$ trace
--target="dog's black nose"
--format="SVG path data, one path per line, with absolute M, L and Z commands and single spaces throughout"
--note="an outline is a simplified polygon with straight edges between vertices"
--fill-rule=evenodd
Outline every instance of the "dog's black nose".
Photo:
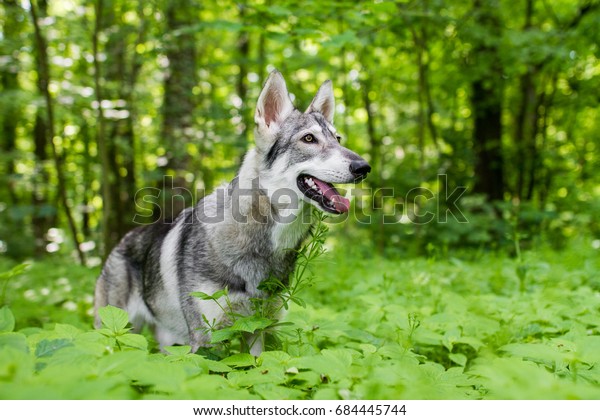
M 364 179 L 371 170 L 371 169 L 370 165 L 364 160 L 361 159 L 357 160 L 353 160 L 350 164 L 350 171 L 356 178 L 360 179 Z

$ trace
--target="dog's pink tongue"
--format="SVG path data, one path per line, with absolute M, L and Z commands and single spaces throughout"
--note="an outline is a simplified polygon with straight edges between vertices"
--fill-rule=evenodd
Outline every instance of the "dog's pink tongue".
M 349 212 L 350 201 L 346 198 L 340 195 L 336 189 L 331 185 L 320 180 L 316 178 L 312 178 L 315 183 L 323 193 L 325 197 L 333 202 L 336 210 L 342 213 Z

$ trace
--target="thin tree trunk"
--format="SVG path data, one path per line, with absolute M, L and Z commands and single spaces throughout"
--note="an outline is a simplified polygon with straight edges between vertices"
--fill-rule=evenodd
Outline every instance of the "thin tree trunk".
M 371 100 L 369 96 L 371 89 L 371 79 L 367 77 L 363 83 L 363 87 L 362 91 L 363 95 L 364 106 L 367 116 L 367 135 L 369 140 L 371 160 L 370 164 L 373 169 L 370 175 L 369 179 L 372 190 L 373 213 L 379 219 L 375 222 L 379 225 L 376 231 L 375 243 L 377 250 L 380 254 L 384 254 L 385 244 L 383 208 L 383 198 L 381 189 L 382 157 L 381 148 L 382 144 L 381 139 L 377 136 L 375 126 L 375 117 Z
M 349 110 L 350 96 L 348 79 L 349 79 L 346 55 L 347 53 L 345 44 L 341 49 L 340 54 L 341 90 L 342 88 L 343 96 L 344 112 L 342 118 L 343 136 L 349 136 Z M 338 18 L 338 33 L 342 34 L 345 29 L 344 20 L 342 14 Z
M 423 184 L 424 180 L 425 162 L 425 144 L 426 114 L 425 77 L 424 50 L 423 39 L 417 34 L 414 28 L 412 30 L 413 41 L 417 51 L 418 84 L 418 101 L 417 134 L 417 145 L 419 152 L 419 187 Z
M 122 9 L 118 10 L 119 16 L 112 7 L 105 7 L 101 1 L 97 6 L 97 15 L 94 39 L 95 57 L 99 53 L 100 47 L 98 37 L 101 31 L 105 30 L 110 34 L 103 50 L 112 59 L 100 64 L 96 58 L 96 98 L 99 103 L 109 103 L 119 111 L 127 114 L 121 118 L 108 118 L 105 110 L 101 107 L 98 112 L 99 123 L 97 133 L 101 159 L 103 174 L 107 176 L 108 187 L 103 184 L 103 195 L 105 207 L 104 234 L 105 256 L 133 226 L 134 198 L 136 187 L 135 136 L 134 128 L 135 108 L 133 104 L 135 86 L 142 66 L 142 62 L 135 48 L 129 48 L 129 43 L 142 44 L 145 38 L 147 24 L 143 11 L 143 3 L 138 4 L 137 12 L 141 23 L 135 33 L 135 39 L 131 40 L 132 27 L 119 25 L 121 15 L 129 11 Z
M 549 121 L 550 121 L 550 111 L 551 111 L 557 84 L 557 73 L 552 73 L 550 85 L 552 87 L 549 94 L 545 95 L 542 104 L 543 112 L 541 112 L 542 126 L 540 130 L 541 134 L 541 139 L 540 150 L 542 151 L 546 150 Z M 538 173 L 539 185 L 538 193 L 539 205 L 539 210 L 544 210 L 549 193 L 552 180 L 551 176 L 553 171 L 546 167 L 543 161 L 543 156 L 540 156 L 537 161 L 537 164 L 535 169 Z
M 96 141 L 98 146 L 100 159 L 102 170 L 102 185 L 103 207 L 102 215 L 103 241 L 103 255 L 106 258 L 118 240 L 118 236 L 114 234 L 113 229 L 116 224 L 116 218 L 117 214 L 111 190 L 111 183 L 116 176 L 112 171 L 109 154 L 109 147 L 107 144 L 105 133 L 105 120 L 102 106 L 103 96 L 101 84 L 101 67 L 99 59 L 99 37 L 102 26 L 103 6 L 103 0 L 97 0 L 95 11 L 95 25 L 92 39 L 93 49 L 94 74 L 95 96 L 97 104 Z
M 7 188 L 10 197 L 13 204 L 17 204 L 19 200 L 15 187 L 14 176 L 16 172 L 14 154 L 16 149 L 17 127 L 21 112 L 17 101 L 6 101 L 4 105 L 3 115 L 0 116 L 2 123 L 2 136 L 4 141 L 0 141 L 0 150 L 5 157 L 9 157 L 6 162 L 7 176 L 8 181 Z M 10 56 L 12 66 L 4 66 L 0 72 L 0 86 L 2 86 L 3 95 L 12 96 L 19 90 L 18 74 L 19 68 L 18 57 L 9 49 L 5 51 L 0 51 L 0 55 Z M 15 38 L 19 36 L 18 15 L 22 9 L 15 0 L 4 0 L 5 17 L 2 32 L 4 42 L 18 42 Z
M 53 108 L 52 99 L 48 87 L 50 79 L 49 67 L 46 46 L 46 41 L 40 29 L 37 16 L 35 1 L 30 2 L 30 11 L 34 27 L 37 46 L 40 56 L 40 67 L 38 70 L 38 75 L 41 80 L 41 84 L 46 104 L 48 135 L 56 170 L 58 183 L 58 191 L 75 247 L 81 264 L 85 266 L 85 256 L 81 248 L 76 225 L 68 201 L 65 178 L 61 160 L 53 140 L 55 136 Z
M 195 99 L 193 93 L 193 89 L 196 84 L 196 49 L 194 35 L 188 31 L 181 30 L 197 22 L 194 16 L 195 5 L 185 0 L 175 0 L 167 3 L 167 8 L 165 13 L 167 29 L 170 39 L 166 47 L 166 53 L 169 63 L 164 84 L 164 91 L 162 137 L 166 143 L 168 160 L 165 170 L 174 173 L 172 189 L 163 192 L 167 198 L 167 204 L 163 210 L 163 217 L 167 220 L 174 218 L 182 209 L 190 205 L 193 199 L 191 188 L 185 177 L 189 161 L 185 147 L 186 143 L 194 141 L 193 130 L 193 116 L 195 108 Z
M 535 142 L 534 134 L 537 123 L 531 121 L 536 119 L 532 116 L 536 113 L 534 102 L 537 100 L 534 80 L 535 74 L 534 66 L 530 65 L 521 77 L 519 83 L 520 87 L 519 91 L 521 96 L 516 117 L 515 126 L 514 142 L 516 147 L 516 167 L 517 177 L 515 189 L 515 196 L 519 199 L 523 198 L 524 194 L 525 185 L 527 181 L 528 169 L 531 162 L 531 156 L 528 154 L 532 147 L 530 143 Z M 525 32 L 529 31 L 532 27 L 533 5 L 533 0 L 527 0 L 526 4 L 525 19 L 523 30 Z
M 250 38 L 247 30 L 243 30 L 239 33 L 237 42 L 239 69 L 236 86 L 237 94 L 241 101 L 241 106 L 239 110 L 242 119 L 243 129 L 240 138 L 240 156 L 247 147 L 249 139 L 249 134 L 252 127 L 252 119 L 250 113 L 250 108 L 248 105 L 247 91 L 248 91 L 247 83 L 250 43 Z M 238 4 L 239 14 L 239 19 L 242 24 L 244 23 L 246 14 L 246 6 L 242 4 Z
M 34 208 L 34 214 L 32 218 L 32 224 L 35 241 L 35 252 L 38 257 L 44 254 L 47 243 L 46 234 L 48 230 L 52 225 L 55 218 L 48 214 L 46 207 L 49 206 L 49 190 L 47 186 L 49 185 L 49 175 L 45 166 L 45 162 L 48 158 L 47 149 L 48 145 L 47 126 L 44 109 L 37 108 L 33 132 L 35 163 L 35 175 L 33 179 L 32 204 Z M 47 2 L 43 0 L 38 2 L 38 17 L 42 17 L 46 16 L 47 10 Z M 43 88 L 42 79 L 38 77 L 37 84 L 39 92 L 43 95 Z M 39 52 L 35 56 L 36 64 L 37 68 L 41 68 L 41 58 Z
M 528 123 L 530 135 L 528 140 L 527 155 L 529 161 L 527 177 L 528 180 L 527 187 L 525 194 L 525 199 L 531 202 L 537 185 L 538 171 L 537 173 L 540 150 L 537 145 L 538 141 L 537 139 L 539 132 L 539 122 L 542 118 L 542 113 L 541 109 L 544 101 L 544 94 L 538 95 L 535 91 L 535 87 L 531 88 L 533 99 L 532 108 L 528 114 Z
M 91 236 L 90 222 L 92 191 L 92 173 L 90 153 L 90 136 L 88 122 L 83 122 L 80 133 L 84 147 L 84 152 L 82 169 L 83 177 L 82 181 L 83 185 L 83 192 L 81 201 L 82 215 L 82 232 L 84 239 Z

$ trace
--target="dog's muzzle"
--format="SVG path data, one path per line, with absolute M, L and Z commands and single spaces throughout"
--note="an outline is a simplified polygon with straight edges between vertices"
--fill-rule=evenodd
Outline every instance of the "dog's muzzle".
M 349 167 L 351 173 L 354 177 L 354 182 L 357 183 L 361 181 L 366 178 L 367 174 L 371 171 L 371 167 L 365 160 L 361 159 L 356 159 L 358 160 L 353 160 L 350 164 L 350 169 Z

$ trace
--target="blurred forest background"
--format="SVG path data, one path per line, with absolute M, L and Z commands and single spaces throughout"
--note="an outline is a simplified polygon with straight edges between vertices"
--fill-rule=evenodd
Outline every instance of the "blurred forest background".
M 304 109 L 324 79 L 333 80 L 337 105 L 336 124 L 346 145 L 369 159 L 374 171 L 360 187 L 368 193 L 354 202 L 358 214 L 371 216 L 371 223 L 346 222 L 335 226 L 333 237 L 352 240 L 363 254 L 413 255 L 462 247 L 470 249 L 513 249 L 515 239 L 526 245 L 542 241 L 561 248 L 574 236 L 600 237 L 600 60 L 600 2 L 593 0 L 424 0 L 420 1 L 174 0 L 0 0 L 0 253 L 17 259 L 58 253 L 98 262 L 133 224 L 135 192 L 141 188 L 162 186 L 163 176 L 170 175 L 174 186 L 203 191 L 231 179 L 252 139 L 254 104 L 269 70 L 277 67 L 285 76 L 298 108 Z M 445 223 L 418 223 L 429 210 L 443 220 L 450 195 L 456 186 L 468 187 L 458 206 L 470 223 L 460 223 L 450 212 Z M 418 187 L 430 189 L 434 197 L 417 196 Z M 439 174 L 447 175 L 448 186 L 439 184 Z

